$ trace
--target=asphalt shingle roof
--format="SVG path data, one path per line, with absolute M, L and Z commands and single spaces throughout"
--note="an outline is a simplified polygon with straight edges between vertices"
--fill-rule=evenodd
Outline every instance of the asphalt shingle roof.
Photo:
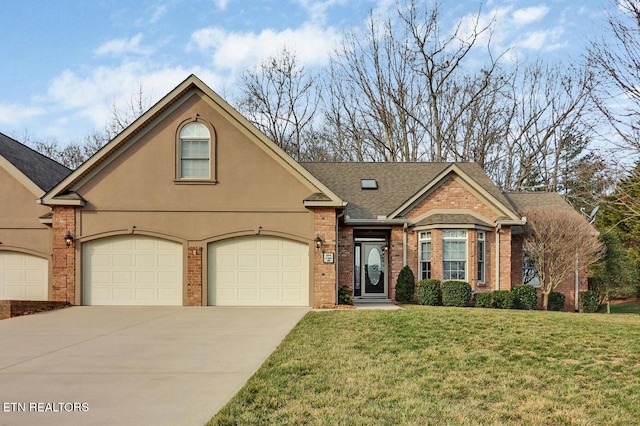
M 71 172 L 68 168 L 26 146 L 19 142 L 1 133 L 0 134 L 0 155 L 7 160 L 44 191 L 49 191 L 65 177 Z
M 453 163 L 431 163 L 427 162 L 411 163 L 330 163 L 301 163 L 307 170 L 341 198 L 348 202 L 346 214 L 353 219 L 375 219 L 379 216 L 387 216 L 398 208 L 412 197 Z M 487 176 L 479 165 L 472 163 L 455 163 L 459 168 L 496 199 L 508 207 L 512 205 Z M 361 179 L 375 179 L 378 184 L 378 190 L 361 189 Z
M 532 208 L 538 208 L 565 209 L 572 211 L 574 210 L 557 192 L 508 192 L 505 195 L 515 210 L 522 214 L 526 210 Z

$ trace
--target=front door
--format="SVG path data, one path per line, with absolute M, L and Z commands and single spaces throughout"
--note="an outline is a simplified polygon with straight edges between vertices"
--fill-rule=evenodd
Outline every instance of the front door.
M 371 296 L 386 297 L 387 293 L 387 285 L 385 261 L 385 243 L 362 243 L 360 252 L 361 256 L 360 262 L 355 262 L 360 264 L 360 277 L 362 278 L 361 287 L 361 297 Z

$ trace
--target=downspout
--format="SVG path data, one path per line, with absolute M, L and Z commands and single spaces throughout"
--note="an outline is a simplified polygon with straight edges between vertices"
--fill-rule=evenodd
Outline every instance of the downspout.
M 501 224 L 498 224 L 496 230 L 496 263 L 495 261 L 496 267 L 496 278 L 495 280 L 496 286 L 495 290 L 500 290 L 500 238 Z
M 339 252 L 338 254 L 339 248 L 339 219 L 345 215 L 345 209 L 341 213 L 336 216 L 336 220 L 335 243 L 335 304 L 338 305 L 339 303 L 338 297 L 339 293 Z
M 574 298 L 575 312 L 579 312 L 579 258 L 577 250 L 576 252 L 575 274 L 575 283 Z
M 407 223 L 404 223 L 403 228 L 403 266 L 407 266 L 407 244 L 408 246 L 407 237 L 407 230 L 408 226 Z

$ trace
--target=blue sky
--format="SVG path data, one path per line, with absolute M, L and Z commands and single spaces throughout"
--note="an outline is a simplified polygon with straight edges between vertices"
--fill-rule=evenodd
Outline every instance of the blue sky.
M 193 72 L 223 97 L 232 98 L 238 74 L 285 47 L 295 51 L 307 67 L 326 64 L 330 53 L 338 42 L 342 31 L 360 26 L 371 9 L 383 16 L 395 10 L 395 0 L 21 0 L 3 0 L 0 23 L 3 33 L 0 43 L 0 131 L 20 139 L 27 133 L 30 138 L 55 138 L 62 143 L 77 142 L 94 129 L 102 129 L 109 119 L 111 105 L 125 110 L 139 83 L 150 103 L 154 103 Z M 605 25 L 604 10 L 610 3 L 606 0 L 546 0 L 487 0 L 482 10 L 484 19 L 496 18 L 496 28 L 493 39 L 497 48 L 512 48 L 510 56 L 563 60 L 580 55 L 584 50 L 586 38 L 601 32 Z M 442 1 L 441 10 L 445 25 L 451 25 L 477 11 L 480 2 L 476 0 L 460 0 L 455 2 Z

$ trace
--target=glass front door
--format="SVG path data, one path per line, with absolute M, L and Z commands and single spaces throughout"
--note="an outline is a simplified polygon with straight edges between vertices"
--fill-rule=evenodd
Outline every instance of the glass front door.
M 386 276 L 384 243 L 363 243 L 360 251 L 361 257 L 359 264 L 360 268 L 360 272 L 362 296 L 387 296 L 387 280 Z

